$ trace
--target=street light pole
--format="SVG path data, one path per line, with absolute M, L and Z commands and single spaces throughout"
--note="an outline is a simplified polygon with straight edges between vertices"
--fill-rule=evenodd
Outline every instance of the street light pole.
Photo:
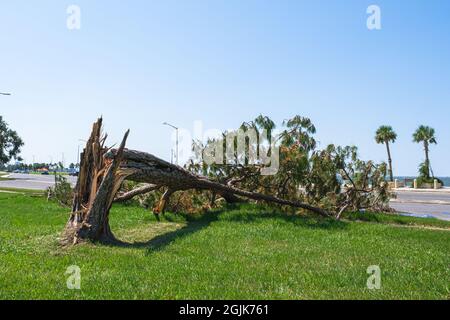
M 80 155 L 80 145 L 78 145 L 77 157 L 77 161 L 76 165 L 78 165 L 79 167 Z
M 171 127 L 176 130 L 176 163 L 178 166 L 179 162 L 179 146 L 178 148 L 179 140 L 179 128 L 173 125 L 166 122 L 164 122 L 163 125 L 166 125 Z

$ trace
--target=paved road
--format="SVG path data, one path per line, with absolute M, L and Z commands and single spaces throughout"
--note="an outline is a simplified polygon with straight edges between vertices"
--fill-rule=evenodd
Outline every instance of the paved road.
M 410 213 L 416 216 L 426 217 L 428 216 L 450 221 L 450 192 L 426 192 L 402 191 L 397 193 L 397 199 L 391 201 L 391 207 L 400 212 Z
M 12 174 L 8 177 L 15 180 L 0 181 L 0 187 L 7 188 L 27 189 L 36 190 L 45 190 L 49 187 L 53 186 L 55 177 L 52 175 L 44 175 L 22 174 Z M 66 176 L 69 182 L 74 186 L 76 182 L 76 177 Z
M 441 202 L 444 204 L 450 204 L 450 190 L 447 192 L 427 192 L 423 191 L 419 192 L 411 191 L 401 191 L 397 192 L 397 201 L 406 202 L 427 202 L 432 203 Z

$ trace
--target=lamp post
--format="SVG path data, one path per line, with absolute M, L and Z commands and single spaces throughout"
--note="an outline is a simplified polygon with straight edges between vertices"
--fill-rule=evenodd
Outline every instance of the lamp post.
M 179 156 L 178 139 L 178 132 L 179 128 L 173 125 L 166 122 L 164 122 L 163 125 L 166 125 L 171 127 L 176 130 L 176 163 L 178 166 L 179 162 Z
M 80 145 L 78 145 L 77 157 L 77 161 L 76 165 L 79 166 L 80 156 Z

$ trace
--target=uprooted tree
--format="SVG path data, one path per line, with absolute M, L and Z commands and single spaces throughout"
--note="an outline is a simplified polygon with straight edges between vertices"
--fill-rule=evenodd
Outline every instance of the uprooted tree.
M 109 225 L 109 212 L 114 201 L 126 200 L 140 194 L 164 187 L 166 190 L 154 211 L 157 214 L 163 212 L 170 197 L 174 192 L 193 189 L 211 191 L 222 196 L 229 202 L 237 201 L 241 197 L 304 209 L 325 217 L 331 216 L 328 212 L 321 208 L 297 201 L 289 200 L 261 193 L 249 191 L 237 188 L 232 185 L 219 182 L 189 171 L 181 167 L 169 163 L 155 156 L 148 153 L 126 149 L 125 147 L 129 131 L 127 131 L 118 149 L 107 148 L 105 144 L 107 136 L 102 134 L 102 118 L 93 124 L 92 132 L 81 157 L 80 170 L 73 201 L 72 212 L 63 234 L 63 244 L 75 244 L 86 240 L 110 243 L 117 241 L 112 232 Z M 117 195 L 124 179 L 147 184 L 125 194 Z

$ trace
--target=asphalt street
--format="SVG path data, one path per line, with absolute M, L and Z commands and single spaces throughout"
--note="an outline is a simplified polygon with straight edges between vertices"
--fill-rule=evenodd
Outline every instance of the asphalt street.
M 14 180 L 8 180 L 0 181 L 0 188 L 13 188 L 20 189 L 41 190 L 45 190 L 49 187 L 53 186 L 55 181 L 54 175 L 27 174 L 11 174 L 7 177 Z M 75 186 L 77 177 L 65 176 L 72 185 Z
M 419 191 L 397 191 L 397 199 L 393 199 L 390 204 L 392 208 L 400 212 L 409 213 L 415 216 L 424 217 L 434 217 L 442 220 L 446 220 L 450 221 L 450 190 L 441 190 L 429 192 Z

